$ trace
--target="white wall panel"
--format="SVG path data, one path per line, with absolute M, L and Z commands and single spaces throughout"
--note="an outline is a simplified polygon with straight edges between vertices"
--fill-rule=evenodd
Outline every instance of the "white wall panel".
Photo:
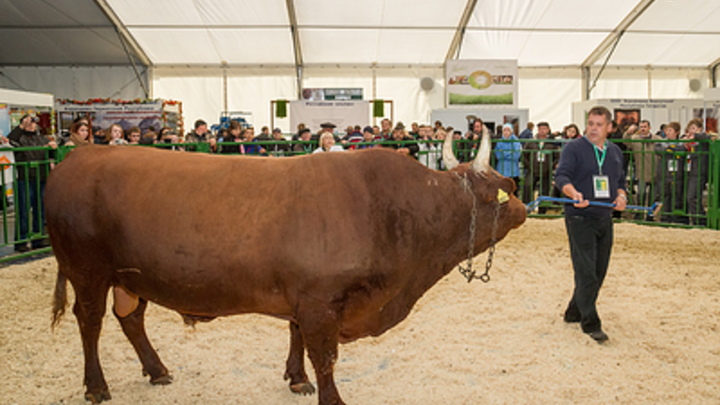
M 536 124 L 544 120 L 550 124 L 552 131 L 561 130 L 566 125 L 572 123 L 572 103 L 581 100 L 582 90 L 581 69 L 563 69 L 559 68 L 553 69 L 530 68 L 526 69 L 519 68 L 519 107 L 529 109 L 529 119 Z M 576 123 L 581 128 L 585 127 L 583 123 Z
M 158 68 L 153 71 L 153 89 L 154 97 L 183 101 L 183 114 L 186 132 L 192 129 L 193 122 L 198 119 L 202 119 L 211 124 L 217 123 L 223 106 L 222 87 L 222 71 L 218 69 L 165 69 Z

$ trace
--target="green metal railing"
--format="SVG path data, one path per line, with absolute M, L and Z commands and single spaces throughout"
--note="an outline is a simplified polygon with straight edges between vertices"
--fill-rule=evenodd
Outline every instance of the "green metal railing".
M 33 223 L 42 223 L 41 212 L 34 212 L 29 197 L 21 209 L 18 189 L 23 186 L 28 194 L 42 195 L 41 173 L 48 173 L 54 164 L 62 161 L 72 147 L 59 146 L 56 151 L 48 147 L 5 149 L 18 152 L 43 150 L 44 158 L 36 161 L 0 164 L 3 169 L 11 168 L 13 174 L 11 183 L 3 175 L 0 181 L 4 198 L 0 204 L 2 208 L 2 228 L 0 232 L 0 263 L 50 251 L 47 247 L 21 253 L 15 253 L 14 244 L 38 244 L 48 238 L 44 226 L 39 226 L 39 231 L 33 232 Z M 704 227 L 720 230 L 720 141 L 706 141 L 707 148 L 691 153 L 686 151 L 672 152 L 677 159 L 687 161 L 688 157 L 707 158 L 708 175 L 706 184 L 702 179 L 690 177 L 686 170 L 678 180 L 684 183 L 672 192 L 670 202 L 677 202 L 671 211 L 666 206 L 660 213 L 681 220 L 660 225 L 682 227 Z M 565 140 L 504 140 L 493 140 L 494 145 L 505 142 L 519 142 L 522 146 L 516 163 L 520 174 L 517 179 L 517 196 L 527 203 L 533 201 L 539 195 L 560 196 L 560 192 L 554 188 L 554 170 L 558 162 Z M 645 143 L 647 147 L 634 151 L 630 148 L 624 152 L 627 159 L 627 176 L 630 202 L 636 205 L 650 205 L 657 200 L 661 202 L 668 197 L 666 188 L 660 186 L 668 180 L 666 172 L 658 172 L 657 162 L 667 157 L 664 152 L 655 151 L 654 146 L 658 141 L 618 140 L 614 142 L 626 144 Z M 258 155 L 279 157 L 296 156 L 312 153 L 317 147 L 317 141 L 265 141 L 264 142 L 218 143 L 215 152 L 222 152 L 223 147 L 236 147 L 240 145 Z M 421 163 L 432 169 L 442 170 L 442 141 L 392 141 L 350 143 L 343 145 L 346 149 L 362 149 L 370 147 L 405 147 L 415 144 L 419 149 L 415 156 Z M 478 141 L 454 140 L 455 155 L 461 162 L 474 160 L 479 145 Z M 185 144 L 161 144 L 129 147 L 151 147 L 197 153 L 214 153 L 209 143 Z M 537 212 L 530 213 L 530 217 L 557 217 L 562 215 L 562 205 L 543 201 Z M 646 175 L 646 169 L 651 173 L 653 180 L 649 187 L 652 198 L 642 198 L 646 190 L 640 190 L 638 179 Z M 19 214 L 21 210 L 29 213 L 26 225 L 28 230 L 27 236 L 21 239 L 19 233 Z M 695 199 L 701 204 L 699 209 L 691 210 L 688 204 L 688 191 L 697 189 Z M 642 218 L 626 214 L 624 220 L 641 223 L 657 225 Z M 490 163 L 497 168 L 504 163 L 492 150 Z M 530 146 L 542 142 L 552 145 L 552 149 L 538 149 Z M 652 154 L 650 166 L 636 163 L 645 160 L 648 154 Z M 12 190 L 12 200 L 6 197 L 8 190 Z M 690 188 L 692 180 L 699 182 Z

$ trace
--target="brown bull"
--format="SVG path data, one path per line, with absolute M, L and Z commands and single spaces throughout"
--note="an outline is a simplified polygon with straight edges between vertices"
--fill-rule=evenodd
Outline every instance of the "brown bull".
M 212 156 L 127 147 L 86 146 L 73 151 L 50 175 L 45 194 L 48 229 L 59 267 L 54 306 L 54 323 L 58 323 L 66 304 L 66 278 L 77 293 L 74 308 L 82 338 L 85 360 L 86 399 L 96 403 L 111 397 L 99 362 L 97 346 L 109 288 L 115 287 L 115 313 L 152 383 L 169 383 L 171 377 L 148 340 L 144 328 L 144 311 L 149 300 L 196 320 L 245 313 L 261 313 L 290 321 L 290 350 L 285 375 L 293 392 L 308 393 L 315 391 L 305 372 L 303 358 L 305 348 L 316 372 L 320 404 L 343 404 L 332 378 L 338 343 L 379 335 L 405 319 L 417 299 L 468 255 L 472 204 L 477 207 L 474 253 L 488 249 L 497 204 L 497 240 L 525 221 L 525 207 L 512 194 L 515 183 L 489 169 L 489 137 L 485 136 L 477 161 L 458 166 L 447 141 L 443 150 L 450 172 L 431 171 L 411 159 L 385 149 L 278 159 Z M 498 199 L 499 188 L 509 195 L 509 200 Z

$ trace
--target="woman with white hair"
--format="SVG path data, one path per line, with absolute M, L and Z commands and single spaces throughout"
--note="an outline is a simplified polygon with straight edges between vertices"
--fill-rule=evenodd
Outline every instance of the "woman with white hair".
M 333 134 L 328 132 L 324 132 L 321 136 L 319 140 L 319 147 L 312 153 L 320 153 L 324 152 L 345 151 L 341 146 L 335 144 L 335 142 Z
M 520 171 L 519 166 L 519 161 L 521 154 L 522 146 L 515 135 L 511 124 L 507 123 L 502 128 L 502 137 L 497 143 L 495 147 L 495 155 L 497 160 L 496 169 L 503 176 L 512 178 L 516 184 L 515 194 L 517 197 L 517 185 L 519 182 Z

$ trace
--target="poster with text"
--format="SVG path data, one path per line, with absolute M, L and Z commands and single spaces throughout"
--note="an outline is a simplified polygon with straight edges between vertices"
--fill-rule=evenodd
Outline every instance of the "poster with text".
M 447 60 L 446 77 L 447 100 L 448 106 L 466 106 L 489 105 L 509 106 L 516 108 L 517 104 L 518 72 L 516 60 Z
M 369 103 L 366 101 L 290 101 L 290 112 L 291 128 L 297 128 L 298 123 L 302 123 L 314 133 L 321 129 L 321 124 L 328 122 L 336 125 L 336 131 L 341 131 L 349 125 L 356 126 L 354 125 L 366 126 L 370 121 L 370 115 Z

